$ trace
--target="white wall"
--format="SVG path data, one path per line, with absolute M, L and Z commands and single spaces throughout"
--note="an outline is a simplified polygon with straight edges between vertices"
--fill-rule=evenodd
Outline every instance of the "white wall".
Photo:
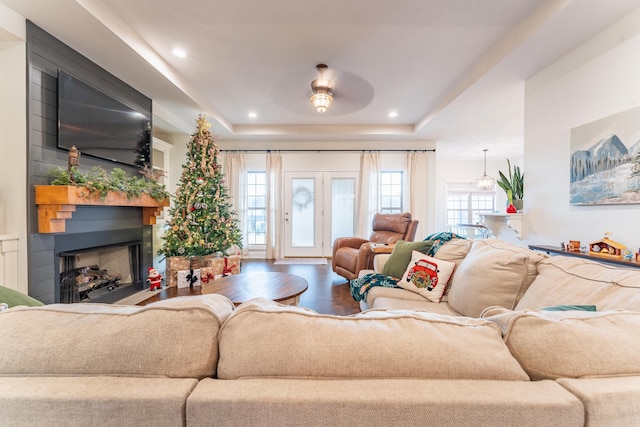
M 636 251 L 640 243 L 640 230 L 637 226 L 640 209 L 640 205 L 608 206 L 570 206 L 569 199 L 570 130 L 575 127 L 640 105 L 640 8 L 526 82 L 525 89 L 525 172 L 527 179 L 525 197 L 525 240 L 530 243 L 558 245 L 571 239 L 587 243 L 602 238 L 605 231 L 611 231 L 613 239 Z
M 27 186 L 26 103 L 25 67 L 26 61 L 26 32 L 24 19 L 0 4 L 0 86 L 0 145 L 3 155 L 0 159 L 0 235 L 18 236 L 15 262 L 16 275 L 11 278 L 17 283 L 0 283 L 2 285 L 27 293 L 28 289 L 27 245 L 27 222 L 26 215 L 28 190 Z

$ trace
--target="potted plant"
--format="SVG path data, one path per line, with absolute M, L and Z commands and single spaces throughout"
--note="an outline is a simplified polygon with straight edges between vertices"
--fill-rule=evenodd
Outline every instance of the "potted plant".
M 497 181 L 498 186 L 504 190 L 507 195 L 510 204 L 512 204 L 519 211 L 523 209 L 524 176 L 519 166 L 514 165 L 513 169 L 509 159 L 507 159 L 508 167 L 508 177 L 501 171 L 499 171 L 499 178 Z

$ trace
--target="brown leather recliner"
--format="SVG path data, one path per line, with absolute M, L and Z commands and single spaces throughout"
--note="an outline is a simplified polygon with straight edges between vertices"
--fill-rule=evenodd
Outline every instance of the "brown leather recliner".
M 406 212 L 401 214 L 384 214 L 378 213 L 374 216 L 372 224 L 373 232 L 368 240 L 356 237 L 346 237 L 338 238 L 334 241 L 333 248 L 332 267 L 334 272 L 348 280 L 356 279 L 360 270 L 373 268 L 373 260 L 374 254 L 371 249 L 371 245 L 375 243 L 391 244 L 400 239 L 407 241 L 413 241 L 419 220 L 413 220 L 410 213 Z

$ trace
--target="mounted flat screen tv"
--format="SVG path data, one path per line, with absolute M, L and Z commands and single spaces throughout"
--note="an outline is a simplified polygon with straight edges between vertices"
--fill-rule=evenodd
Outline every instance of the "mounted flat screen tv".
M 126 105 L 98 89 L 59 69 L 58 74 L 58 147 L 68 150 L 75 146 L 82 154 L 108 160 L 121 164 L 139 167 L 150 164 L 151 138 L 151 120 L 148 115 Z

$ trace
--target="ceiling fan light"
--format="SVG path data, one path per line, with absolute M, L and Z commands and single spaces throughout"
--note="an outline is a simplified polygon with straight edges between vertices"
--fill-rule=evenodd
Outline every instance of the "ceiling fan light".
M 317 64 L 316 68 L 319 74 L 319 78 L 311 82 L 312 94 L 310 100 L 318 113 L 324 113 L 331 105 L 333 101 L 333 97 L 331 92 L 331 88 L 328 81 L 325 79 L 324 74 L 328 68 L 326 64 Z
M 319 88 L 316 93 L 313 94 L 310 99 L 314 106 L 316 110 L 320 113 L 324 113 L 331 105 L 333 98 L 331 94 L 325 89 Z

